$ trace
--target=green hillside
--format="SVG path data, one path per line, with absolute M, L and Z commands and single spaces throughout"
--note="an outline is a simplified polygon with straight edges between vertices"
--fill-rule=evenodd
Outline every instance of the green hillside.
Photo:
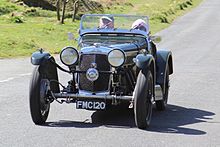
M 20 1 L 16 3 L 9 2 L 9 0 L 1 0 L 0 3 L 0 58 L 7 58 L 21 56 L 28 56 L 37 49 L 41 47 L 50 52 L 51 53 L 59 53 L 61 49 L 65 46 L 76 45 L 76 42 L 72 42 L 68 41 L 67 36 L 67 32 L 73 32 L 77 37 L 77 32 L 79 24 L 79 19 L 73 23 L 70 18 L 65 19 L 65 24 L 61 24 L 57 22 L 56 17 L 56 12 L 52 11 L 44 10 L 40 8 L 29 7 L 25 5 Z M 135 14 L 146 15 L 150 16 L 151 32 L 154 33 L 170 25 L 175 18 L 185 13 L 191 9 L 199 4 L 203 0 L 126 0 L 113 0 L 115 1 L 107 0 L 94 0 L 98 3 L 103 4 L 103 10 L 92 10 L 87 12 L 94 13 L 124 14 Z M 81 8 L 79 14 L 85 13 Z M 69 12 L 67 12 L 67 16 L 71 16 Z M 67 7 L 71 8 L 70 6 Z

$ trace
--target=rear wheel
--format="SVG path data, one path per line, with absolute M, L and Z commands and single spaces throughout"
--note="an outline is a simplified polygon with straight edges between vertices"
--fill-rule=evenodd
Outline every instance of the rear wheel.
M 44 124 L 48 116 L 50 108 L 50 103 L 47 98 L 47 94 L 48 90 L 49 82 L 47 79 L 43 79 L 43 77 L 40 73 L 39 70 L 39 66 L 37 66 L 34 70 L 32 76 L 31 83 L 30 81 L 29 98 L 30 110 L 32 119 L 35 124 L 40 125 Z
M 163 99 L 158 101 L 156 101 L 156 106 L 157 110 L 162 111 L 166 109 L 167 104 L 168 100 L 169 88 L 169 68 L 167 67 L 165 78 L 165 83 L 166 84 L 162 85 L 161 86 L 163 93 Z
M 153 96 L 153 78 L 150 70 L 146 74 L 144 71 L 140 71 L 138 77 L 137 82 L 134 93 L 134 106 L 135 122 L 138 128 L 143 129 L 147 128 L 150 124 L 152 113 L 152 104 L 151 100 Z

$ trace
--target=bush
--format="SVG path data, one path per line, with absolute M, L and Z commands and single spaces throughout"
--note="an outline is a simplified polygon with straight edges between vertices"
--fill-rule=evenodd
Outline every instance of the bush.
M 6 5 L 2 4 L 1 6 L 0 4 L 0 15 L 2 15 L 10 13 L 18 9 L 13 5 Z
M 21 16 L 12 16 L 10 20 L 12 23 L 24 23 L 24 18 Z
M 153 20 L 158 20 L 162 23 L 169 23 L 168 18 L 167 19 L 168 15 L 167 12 L 161 12 L 161 13 L 157 11 L 155 11 L 151 18 Z
M 28 9 L 24 11 L 24 15 L 29 16 L 35 17 L 40 15 L 38 11 L 34 8 L 29 8 L 31 9 Z

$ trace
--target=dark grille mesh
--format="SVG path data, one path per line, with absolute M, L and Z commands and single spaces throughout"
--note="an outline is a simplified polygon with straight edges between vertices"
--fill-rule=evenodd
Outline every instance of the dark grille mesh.
M 80 58 L 79 69 L 83 71 L 87 71 L 90 67 L 91 69 L 91 63 L 96 63 L 97 65 L 97 70 L 100 71 L 110 71 L 110 65 L 107 59 L 107 55 L 99 54 L 82 54 Z M 85 73 L 81 73 L 79 76 L 79 86 L 80 90 L 85 90 L 95 92 L 100 91 L 104 91 L 108 90 L 109 81 L 109 77 L 111 77 L 107 74 L 103 74 L 99 73 L 99 77 L 96 81 L 92 82 L 87 79 Z

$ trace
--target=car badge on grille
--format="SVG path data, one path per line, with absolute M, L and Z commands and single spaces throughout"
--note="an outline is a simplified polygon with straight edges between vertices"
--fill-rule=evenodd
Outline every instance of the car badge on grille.
M 95 63 L 91 63 L 90 67 L 93 68 L 97 68 L 97 64 Z
M 86 76 L 88 80 L 93 81 L 97 80 L 99 76 L 99 73 L 97 69 L 93 68 L 89 68 L 86 73 Z

